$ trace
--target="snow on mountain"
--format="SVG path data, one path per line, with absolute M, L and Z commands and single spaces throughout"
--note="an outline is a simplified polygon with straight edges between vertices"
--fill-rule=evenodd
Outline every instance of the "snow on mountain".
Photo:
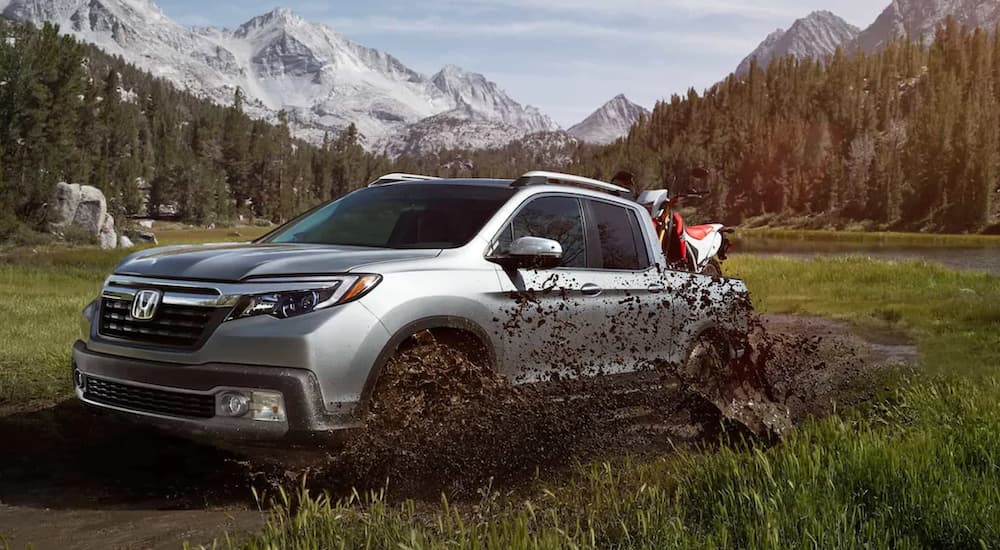
M 756 59 L 759 65 L 766 67 L 771 61 L 791 55 L 798 58 L 814 58 L 821 59 L 832 54 L 840 46 L 850 43 L 859 35 L 860 29 L 848 23 L 838 16 L 828 11 L 818 11 L 794 22 L 787 31 L 780 29 L 772 33 L 748 56 L 743 60 L 736 70 L 736 75 L 744 74 L 749 71 L 752 60 Z
M 559 126 L 554 121 L 531 106 L 524 107 L 509 97 L 503 90 L 480 74 L 472 73 L 453 65 L 448 65 L 431 78 L 435 86 L 454 100 L 458 108 L 471 111 L 491 120 L 501 121 L 516 128 L 526 130 L 530 133 L 553 131 L 558 130 Z
M 391 136 L 379 144 L 378 150 L 391 157 L 424 155 L 446 150 L 465 149 L 487 149 L 498 148 L 526 135 L 524 131 L 501 121 L 488 119 L 478 116 L 470 106 L 467 105 L 424 119 L 407 127 L 401 132 Z
M 863 31 L 857 38 L 857 45 L 866 51 L 875 51 L 897 37 L 909 37 L 915 40 L 922 38 L 928 41 L 933 38 L 936 27 L 944 22 L 949 15 L 961 25 L 984 28 L 992 31 L 1000 22 L 1000 3 L 996 0 L 893 0 L 872 25 Z
M 643 116 L 649 114 L 648 110 L 630 101 L 623 94 L 615 97 L 578 124 L 569 129 L 568 133 L 583 142 L 597 144 L 607 144 L 627 135 L 634 124 Z
M 274 121 L 278 111 L 286 110 L 291 127 L 301 137 L 318 142 L 326 132 L 337 132 L 353 122 L 369 147 L 378 148 L 402 139 L 409 149 L 416 135 L 429 142 L 420 149 L 442 146 L 499 146 L 530 133 L 558 129 L 556 124 L 533 107 L 523 107 L 483 76 L 450 66 L 429 78 L 409 68 L 389 54 L 357 44 L 324 25 L 312 23 L 282 7 L 254 18 L 233 30 L 208 27 L 187 28 L 171 20 L 150 0 L 0 0 L 4 17 L 39 25 L 47 20 L 60 25 L 61 29 L 216 103 L 230 104 L 238 87 L 244 91 L 248 101 L 246 109 L 249 115 Z
M 466 71 L 450 64 L 433 76 L 430 81 L 455 104 L 454 108 L 427 118 L 406 127 L 403 131 L 392 134 L 378 144 L 377 148 L 392 157 L 428 154 L 444 150 L 498 148 L 529 134 L 558 131 L 559 127 L 554 121 L 533 107 L 525 107 L 513 100 L 496 84 L 486 79 L 483 75 Z

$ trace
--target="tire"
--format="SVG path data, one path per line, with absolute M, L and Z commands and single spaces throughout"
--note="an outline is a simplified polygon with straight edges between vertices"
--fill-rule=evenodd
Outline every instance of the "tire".
M 691 390 L 708 398 L 718 394 L 723 379 L 728 375 L 726 361 L 720 347 L 721 342 L 708 336 L 701 336 L 695 341 L 690 350 L 681 375 L 683 383 Z
M 368 408 L 368 424 L 401 429 L 429 420 L 441 420 L 481 403 L 485 399 L 497 394 L 507 386 L 506 381 L 481 361 L 475 362 L 459 347 L 438 341 L 428 330 L 415 335 L 403 343 L 383 368 L 376 381 Z
M 723 277 L 722 269 L 721 264 L 717 258 L 712 258 L 706 266 L 702 271 L 702 274 L 712 277 L 714 279 L 719 279 Z

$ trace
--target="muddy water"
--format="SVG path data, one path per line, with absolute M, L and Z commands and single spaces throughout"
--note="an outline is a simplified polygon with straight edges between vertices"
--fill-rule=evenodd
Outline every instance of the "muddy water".
M 871 243 L 851 243 L 820 241 L 801 241 L 750 237 L 739 239 L 733 255 L 749 254 L 750 255 L 787 257 L 795 259 L 812 259 L 822 257 L 842 257 L 859 256 L 880 260 L 909 261 L 916 260 L 940 264 L 953 269 L 983 271 L 1000 276 L 1000 247 L 959 247 L 933 246 L 905 246 Z

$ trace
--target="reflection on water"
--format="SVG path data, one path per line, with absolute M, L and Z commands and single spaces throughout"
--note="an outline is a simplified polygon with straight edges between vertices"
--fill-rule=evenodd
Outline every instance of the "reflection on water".
M 733 255 L 746 254 L 769 256 L 780 256 L 798 259 L 809 259 L 826 256 L 833 257 L 860 256 L 883 260 L 922 260 L 937 263 L 954 269 L 985 271 L 1000 276 L 1000 247 L 905 246 L 873 243 L 853 243 L 829 241 L 805 241 L 748 237 L 741 237 L 736 244 Z

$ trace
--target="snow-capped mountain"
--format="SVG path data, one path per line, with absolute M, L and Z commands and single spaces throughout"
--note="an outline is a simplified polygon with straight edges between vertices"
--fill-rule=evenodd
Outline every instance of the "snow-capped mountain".
M 63 32 L 74 35 L 218 104 L 231 104 L 238 87 L 246 94 L 249 115 L 275 121 L 277 111 L 285 110 L 295 134 L 313 141 L 354 123 L 370 148 L 380 148 L 418 134 L 450 147 L 496 147 L 531 133 L 558 129 L 557 124 L 534 108 L 522 106 L 483 76 L 450 66 L 430 78 L 414 71 L 389 54 L 357 44 L 324 25 L 310 22 L 282 7 L 248 21 L 236 29 L 188 28 L 170 19 L 150 0 L 0 0 L 0 12 L 4 17 L 37 25 L 47 21 L 59 24 Z
M 1000 3 L 996 0 L 893 0 L 871 26 L 866 29 L 858 36 L 856 44 L 866 51 L 875 51 L 897 37 L 909 37 L 915 40 L 922 38 L 929 41 L 933 37 L 936 27 L 944 22 L 948 16 L 953 17 L 958 24 L 973 27 L 980 27 L 992 31 L 1000 22 Z
M 634 124 L 643 116 L 649 114 L 648 110 L 630 101 L 623 94 L 617 96 L 605 104 L 581 122 L 569 129 L 568 133 L 583 142 L 597 144 L 607 144 L 627 135 Z
M 758 64 L 765 68 L 773 60 L 791 55 L 801 59 L 809 57 L 821 59 L 833 53 L 837 47 L 850 43 L 860 34 L 860 29 L 850 24 L 838 16 L 828 11 L 818 11 L 794 22 L 787 31 L 779 29 L 772 33 L 749 55 L 740 63 L 735 74 L 744 74 L 750 70 L 752 60 L 756 59 Z
M 518 129 L 526 130 L 531 133 L 554 131 L 560 127 L 550 118 L 531 106 L 524 107 L 509 97 L 503 90 L 480 74 L 472 73 L 453 65 L 448 65 L 430 79 L 435 86 L 450 97 L 457 105 L 456 109 L 466 114 L 477 115 L 488 120 L 499 121 Z

